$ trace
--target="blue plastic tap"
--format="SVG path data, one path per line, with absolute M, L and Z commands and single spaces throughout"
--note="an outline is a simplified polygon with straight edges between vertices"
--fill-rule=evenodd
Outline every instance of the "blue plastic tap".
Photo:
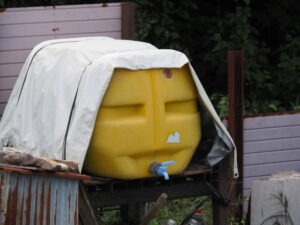
M 175 164 L 175 161 L 165 161 L 167 162 L 160 163 L 154 162 L 150 165 L 149 169 L 151 173 L 159 176 L 163 176 L 165 180 L 169 180 L 169 176 L 167 172 L 168 167 L 166 166 L 169 165 Z

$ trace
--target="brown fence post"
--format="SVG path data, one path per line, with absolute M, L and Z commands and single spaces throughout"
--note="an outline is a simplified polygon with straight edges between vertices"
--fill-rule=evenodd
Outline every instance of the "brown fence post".
M 229 100 L 228 123 L 228 129 L 230 134 L 234 141 L 237 148 L 237 155 L 239 174 L 237 191 L 238 195 L 243 193 L 243 171 L 244 153 L 243 149 L 244 129 L 243 123 L 244 103 L 244 55 L 243 51 L 228 51 L 227 59 L 228 61 L 228 94 Z
M 235 184 L 233 187 L 231 198 L 235 199 L 242 200 L 243 196 L 243 180 L 244 176 L 243 172 L 244 162 L 243 139 L 244 135 L 243 117 L 244 109 L 244 51 L 228 51 L 227 57 L 228 63 L 228 96 L 229 100 L 228 123 L 228 129 L 235 143 L 237 150 L 237 157 L 239 173 L 239 177 L 236 182 L 232 182 Z M 242 203 L 235 208 L 231 208 L 231 212 L 237 220 L 241 220 L 243 215 L 243 205 Z
M 227 172 L 225 166 L 226 166 L 224 162 L 219 165 L 218 172 L 218 181 L 217 185 L 220 192 L 226 197 L 233 199 L 237 199 L 242 198 L 243 194 L 243 127 L 244 95 L 244 55 L 243 51 L 228 51 L 227 55 L 228 69 L 228 94 L 229 100 L 228 109 L 229 107 L 228 116 L 228 129 L 237 147 L 237 155 L 239 174 L 238 180 L 234 180 L 232 174 Z M 226 225 L 230 223 L 230 220 L 235 219 L 240 220 L 242 217 L 242 204 L 236 208 L 237 207 L 230 205 L 232 206 L 227 207 L 219 205 L 214 205 L 214 216 L 213 220 L 215 225 Z
M 135 35 L 135 5 L 134 3 L 126 2 L 125 3 L 121 3 L 121 39 L 133 40 Z

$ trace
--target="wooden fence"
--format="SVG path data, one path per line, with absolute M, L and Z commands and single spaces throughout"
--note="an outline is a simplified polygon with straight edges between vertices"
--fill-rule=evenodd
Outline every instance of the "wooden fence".
M 244 121 L 244 195 L 248 195 L 251 187 L 251 182 L 254 180 L 266 177 L 277 171 L 282 171 L 289 170 L 300 171 L 300 112 L 294 114 L 274 115 L 245 118 Z
M 2 115 L 12 89 L 23 64 L 26 58 L 34 46 L 43 41 L 51 39 L 93 36 L 105 36 L 117 38 L 131 39 L 131 34 L 133 30 L 134 17 L 132 4 L 128 3 L 115 3 L 105 4 L 73 5 L 66 6 L 46 7 L 10 8 L 0 13 L 0 119 Z

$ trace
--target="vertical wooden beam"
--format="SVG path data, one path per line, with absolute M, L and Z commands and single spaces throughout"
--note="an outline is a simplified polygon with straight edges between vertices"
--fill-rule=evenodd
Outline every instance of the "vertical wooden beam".
M 228 128 L 229 132 L 235 143 L 237 150 L 237 159 L 238 163 L 239 175 L 237 189 L 237 193 L 242 195 L 243 191 L 243 180 L 244 174 L 243 170 L 244 162 L 244 153 L 243 149 L 244 131 L 243 121 L 244 105 L 244 55 L 243 51 L 228 51 L 227 57 L 228 63 L 228 94 L 229 100 L 228 123 Z
M 94 208 L 92 206 L 89 199 L 83 184 L 81 183 L 80 182 L 79 189 L 79 217 L 80 225 L 100 225 L 100 223 L 97 218 L 96 216 L 96 212 Z
M 227 165 L 224 161 L 220 163 L 216 169 L 217 173 L 217 179 L 214 183 L 218 190 L 224 197 L 228 197 L 228 193 L 231 185 L 232 177 L 232 171 L 231 174 L 228 171 Z M 222 205 L 218 202 L 213 201 L 213 224 L 216 225 L 228 225 L 230 221 L 229 218 L 230 218 L 230 214 L 227 206 Z
M 225 197 L 232 199 L 242 198 L 243 192 L 243 130 L 244 92 L 244 56 L 243 51 L 228 51 L 227 57 L 228 67 L 228 95 L 229 99 L 228 124 L 228 129 L 237 147 L 237 156 L 239 173 L 239 177 L 237 181 L 233 179 L 232 173 L 228 172 L 227 166 L 225 161 L 221 162 L 218 168 L 218 183 L 216 184 L 221 194 Z M 232 206 L 228 207 L 216 204 L 214 204 L 213 212 L 214 216 L 213 221 L 215 225 L 228 225 L 233 218 L 238 219 L 242 217 L 242 205 L 237 208 Z
M 244 131 L 243 121 L 244 105 L 244 55 L 243 51 L 228 51 L 227 57 L 228 63 L 228 96 L 229 100 L 228 123 L 228 128 L 229 132 L 235 143 L 237 150 L 237 157 L 239 173 L 239 177 L 236 182 L 231 182 L 234 184 L 230 198 L 242 200 L 243 196 L 243 182 L 244 174 L 243 170 L 244 166 L 244 153 L 243 149 Z M 235 208 L 231 208 L 231 215 L 232 213 L 236 219 L 241 219 L 243 215 L 243 204 L 241 204 Z
M 126 3 L 121 3 L 121 39 L 134 40 L 135 36 L 135 4 L 130 2 L 124 2 Z

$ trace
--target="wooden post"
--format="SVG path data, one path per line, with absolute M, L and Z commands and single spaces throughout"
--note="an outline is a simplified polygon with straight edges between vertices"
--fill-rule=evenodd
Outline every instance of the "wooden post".
M 79 215 L 80 225 L 100 225 L 100 224 L 96 216 L 96 214 L 95 210 L 92 206 L 89 199 L 84 187 L 85 186 L 81 183 L 80 182 L 79 189 Z
M 238 183 L 238 193 L 242 195 L 243 187 L 243 163 L 244 159 L 243 148 L 243 124 L 244 102 L 244 55 L 243 51 L 228 51 L 227 59 L 228 61 L 228 96 L 229 100 L 228 123 L 228 128 L 229 132 L 235 143 L 237 150 L 237 155 L 239 174 Z
M 121 3 L 121 39 L 133 40 L 135 35 L 135 5 L 134 3 L 126 2 L 125 3 Z
M 151 221 L 156 215 L 161 207 L 162 207 L 163 203 L 167 200 L 168 197 L 166 193 L 162 193 L 156 201 L 154 205 L 150 210 L 143 220 L 142 221 L 140 225 L 148 225 Z
M 228 51 L 227 57 L 228 65 L 228 97 L 229 101 L 228 122 L 228 129 L 231 136 L 232 137 L 237 149 L 237 157 L 239 173 L 239 178 L 236 180 L 232 180 L 231 185 L 231 192 L 229 198 L 240 200 L 243 198 L 243 180 L 244 174 L 243 170 L 244 164 L 243 138 L 244 128 L 243 124 L 244 102 L 244 55 L 243 51 Z M 235 218 L 239 220 L 243 217 L 243 204 L 241 204 L 237 207 L 230 207 L 231 215 Z
M 226 166 L 224 161 L 219 165 L 218 172 L 218 183 L 217 185 L 220 193 L 224 194 L 222 195 L 231 199 L 237 199 L 243 195 L 243 113 L 244 109 L 243 105 L 244 93 L 244 83 L 243 79 L 244 75 L 244 56 L 243 51 L 228 51 L 227 57 L 228 67 L 228 95 L 229 99 L 228 124 L 228 129 L 236 145 L 237 149 L 237 156 L 239 173 L 239 177 L 237 181 L 233 179 L 232 173 L 226 172 Z M 227 207 L 218 205 L 214 205 L 214 224 L 219 225 L 225 225 L 229 224 L 230 216 L 238 219 L 242 217 L 242 205 L 237 209 L 233 207 Z

